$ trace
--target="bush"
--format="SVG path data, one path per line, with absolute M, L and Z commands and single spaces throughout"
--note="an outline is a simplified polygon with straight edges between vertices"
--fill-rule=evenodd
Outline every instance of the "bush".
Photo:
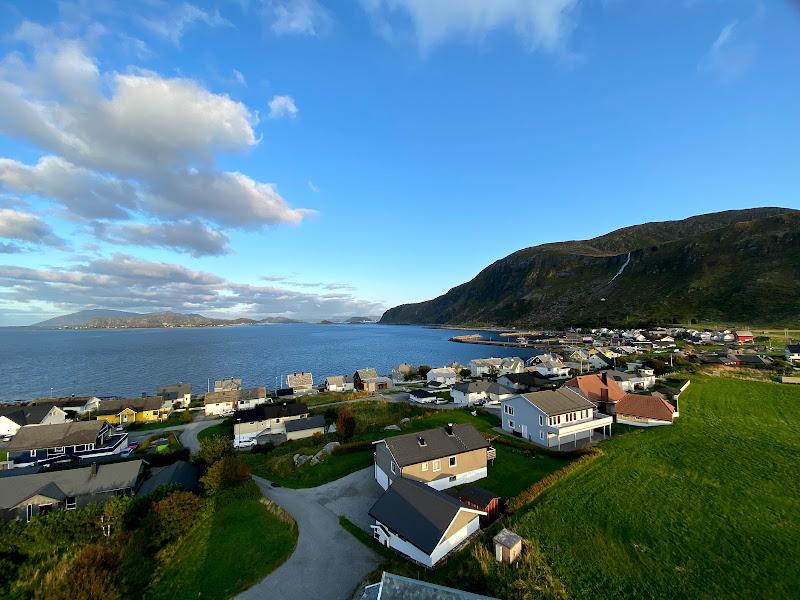
M 74 557 L 67 557 L 60 567 L 49 572 L 42 586 L 42 590 L 35 597 L 50 600 L 121 600 L 127 595 L 117 586 L 118 572 L 122 563 L 119 546 L 101 542 L 97 542 L 84 547 Z
M 237 457 L 228 455 L 223 457 L 212 465 L 201 479 L 202 484 L 209 493 L 214 494 L 226 489 L 236 487 L 251 479 L 251 473 L 249 467 L 239 459 Z
M 332 453 L 337 455 L 344 454 L 348 454 L 353 452 L 357 452 L 365 450 L 372 449 L 373 445 L 372 442 L 353 442 L 351 443 L 346 443 L 336 447 Z
M 198 453 L 198 457 L 206 466 L 210 466 L 219 461 L 224 457 L 232 455 L 234 451 L 231 440 L 223 436 L 214 436 L 200 440 L 200 448 Z
M 150 467 L 162 467 L 170 465 L 180 460 L 187 461 L 190 459 L 190 450 L 187 448 L 181 448 L 172 452 L 164 453 L 150 453 L 146 455 L 146 460 Z
M 417 371 L 420 377 L 425 378 L 427 374 L 431 369 L 430 365 L 422 364 L 417 367 Z
M 162 546 L 177 539 L 192 529 L 198 519 L 199 514 L 204 508 L 204 501 L 196 495 L 190 492 L 178 490 L 171 493 L 164 498 L 154 503 L 151 508 L 150 524 L 152 539 L 157 545 Z
M 352 438 L 355 432 L 357 422 L 351 410 L 346 407 L 344 407 L 339 410 L 336 425 L 336 431 L 337 435 L 344 439 L 348 439 Z
M 251 448 L 251 453 L 262 454 L 267 454 L 274 450 L 275 446 L 276 445 L 271 442 L 261 444 L 257 444 Z
M 459 370 L 459 374 L 461 378 L 466 378 L 471 377 L 471 370 L 467 368 L 466 368 Z
M 103 519 L 102 521 L 104 525 L 111 525 L 111 531 L 112 535 L 124 532 L 135 526 L 134 510 L 135 506 L 135 499 L 131 496 L 121 496 L 110 499 L 103 507 Z
M 180 413 L 179 420 L 180 418 L 181 423 L 186 424 L 191 423 L 192 421 L 192 416 L 190 411 L 188 410 L 184 410 L 184 411 Z

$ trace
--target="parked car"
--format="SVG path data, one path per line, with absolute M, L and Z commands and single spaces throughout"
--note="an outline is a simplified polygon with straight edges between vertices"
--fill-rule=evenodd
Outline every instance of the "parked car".
M 128 450 L 129 448 L 132 452 L 138 450 L 140 446 L 140 443 L 138 442 L 132 442 L 128 444 Z
M 254 439 L 244 439 L 242 440 L 238 440 L 234 441 L 234 447 L 239 449 L 251 447 L 255 446 L 258 442 Z
M 123 432 L 124 430 L 123 426 L 121 425 L 116 425 L 114 428 L 115 431 L 118 432 Z
M 132 452 L 132 451 L 129 447 L 124 449 L 120 452 L 120 456 L 124 458 L 126 458 L 130 456 Z
M 444 404 L 449 402 L 447 399 L 439 397 L 438 396 L 435 400 L 435 403 L 438 404 Z

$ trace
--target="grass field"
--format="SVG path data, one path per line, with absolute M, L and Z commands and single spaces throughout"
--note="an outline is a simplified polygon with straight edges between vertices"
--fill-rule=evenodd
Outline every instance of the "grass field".
M 224 421 L 224 422 L 201 430 L 197 435 L 198 440 L 201 440 L 216 436 L 222 436 L 232 440 L 233 436 L 233 424 L 229 421 Z
M 547 475 L 565 466 L 571 460 L 550 455 L 528 452 L 513 447 L 495 443 L 494 446 L 497 452 L 497 457 L 489 467 L 487 476 L 476 484 L 495 493 L 505 500 L 509 499 Z
M 183 411 L 179 413 L 174 412 L 164 421 L 148 423 L 134 423 L 127 426 L 126 430 L 130 432 L 137 431 L 143 431 L 163 429 L 163 428 L 172 427 L 184 424 L 181 418 Z M 188 412 L 191 417 L 194 413 Z
M 688 597 L 796 597 L 800 585 L 800 491 L 800 440 L 795 425 L 800 418 L 800 389 L 776 384 L 713 378 L 697 378 L 680 400 L 681 416 L 673 426 L 631 433 L 602 444 L 606 454 L 546 491 L 531 510 L 518 516 L 513 528 L 524 537 L 536 540 L 573 598 L 633 596 L 655 598 Z
M 310 407 L 318 406 L 322 404 L 332 404 L 351 401 L 363 398 L 369 395 L 365 392 L 321 392 L 317 394 L 312 394 L 300 397 L 297 401 L 305 404 Z
M 297 539 L 297 528 L 294 523 L 273 513 L 262 504 L 260 491 L 254 483 L 248 483 L 244 489 L 226 493 L 217 499 L 214 511 L 203 519 L 184 539 L 145 595 L 148 600 L 227 599 L 256 583 L 284 562 L 293 552 Z

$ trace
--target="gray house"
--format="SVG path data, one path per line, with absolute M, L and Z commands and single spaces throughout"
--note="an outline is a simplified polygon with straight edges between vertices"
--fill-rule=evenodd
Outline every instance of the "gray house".
M 535 392 L 515 396 L 502 403 L 502 426 L 503 430 L 542 446 L 561 450 L 578 448 L 581 444 L 592 440 L 595 430 L 607 431 L 609 436 L 613 418 L 596 411 L 596 406 L 572 388 L 564 387 L 556 390 Z
M 9 520 L 23 520 L 27 522 L 33 517 L 57 510 L 69 510 L 81 507 L 91 503 L 103 502 L 113 497 L 133 493 L 143 470 L 143 460 L 135 460 L 124 462 L 105 464 L 95 464 L 80 468 L 0 477 L 0 517 Z

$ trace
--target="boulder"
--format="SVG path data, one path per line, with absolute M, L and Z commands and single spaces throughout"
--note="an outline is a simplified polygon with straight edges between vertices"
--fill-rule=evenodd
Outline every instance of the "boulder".
M 401 430 L 400 426 L 396 425 L 391 425 L 384 427 L 384 430 L 388 430 L 399 431 Z
M 295 454 L 293 458 L 296 467 L 300 467 L 307 462 L 313 458 L 308 455 L 299 454 Z
M 321 450 L 320 452 L 324 453 L 329 455 L 332 454 L 335 449 L 341 445 L 339 442 L 333 441 L 335 442 L 330 442 L 325 445 Z
M 411 419 L 409 418 L 404 418 L 399 421 L 399 425 L 402 427 L 404 425 L 408 423 L 410 423 Z

